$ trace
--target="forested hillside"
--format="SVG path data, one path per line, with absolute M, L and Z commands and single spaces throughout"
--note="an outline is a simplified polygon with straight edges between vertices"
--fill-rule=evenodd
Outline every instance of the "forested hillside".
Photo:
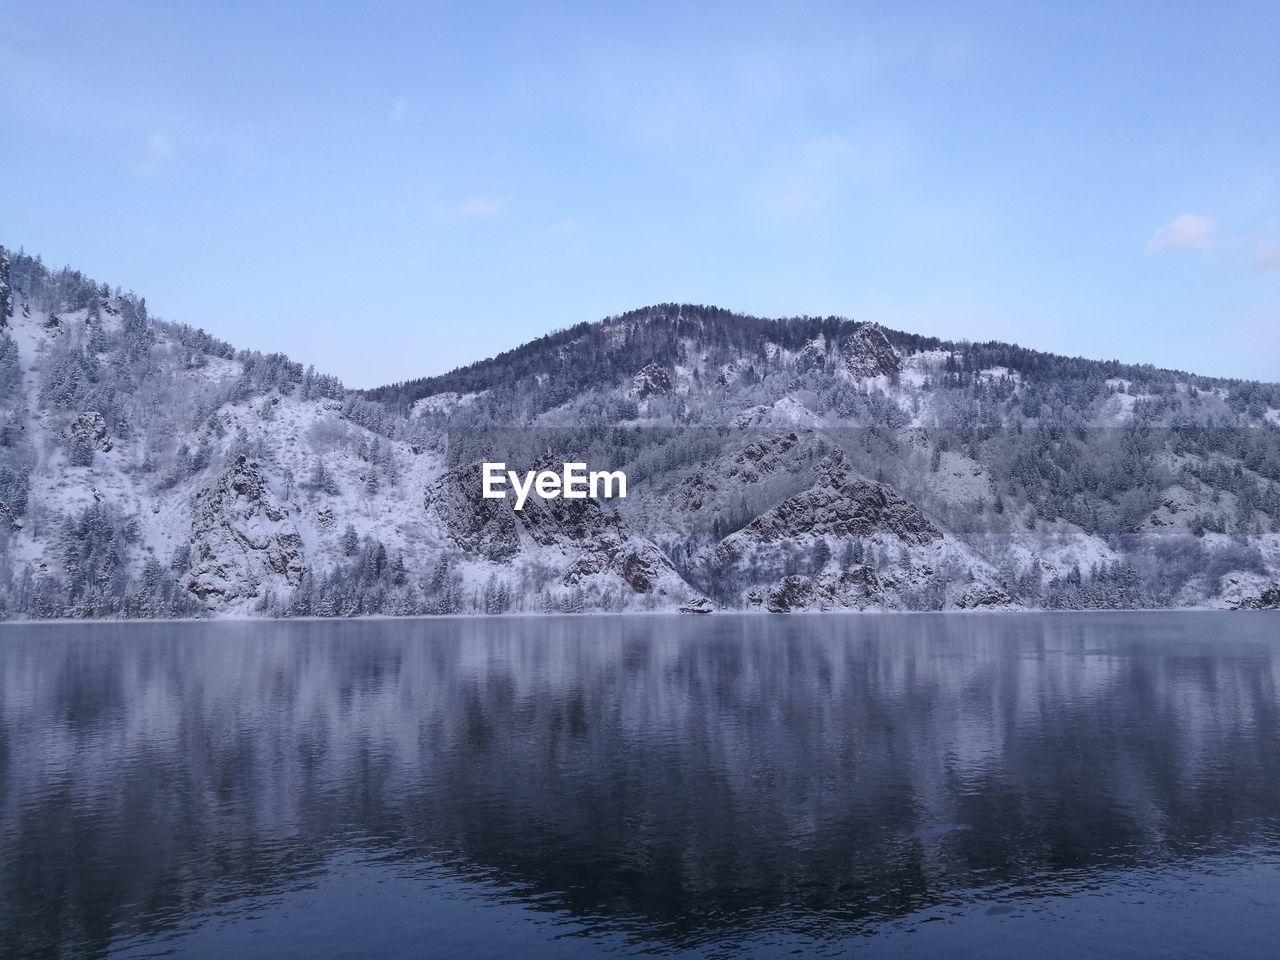
M 951 343 L 839 318 L 761 319 L 708 307 L 666 304 L 564 330 L 447 374 L 358 393 L 283 356 L 235 348 L 204 332 L 152 317 L 143 298 L 0 247 L 0 602 L 7 617 L 431 614 L 650 609 L 949 609 L 979 607 L 1268 606 L 1280 601 L 1280 386 L 1046 354 L 1002 343 Z M 520 513 L 480 497 L 476 461 L 501 458 L 521 468 L 560 457 L 627 471 L 633 491 L 625 501 L 538 504 Z

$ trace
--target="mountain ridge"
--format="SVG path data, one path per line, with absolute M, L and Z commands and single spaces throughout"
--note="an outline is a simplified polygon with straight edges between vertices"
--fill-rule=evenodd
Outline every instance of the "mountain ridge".
M 408 402 L 441 392 L 465 392 L 478 386 L 483 390 L 493 384 L 488 372 L 539 352 L 572 344 L 575 339 L 604 331 L 612 325 L 635 323 L 673 324 L 677 335 L 682 322 L 726 322 L 764 340 L 771 332 L 781 332 L 777 340 L 794 339 L 797 335 L 807 342 L 818 335 L 851 334 L 864 327 L 881 328 L 897 349 L 961 351 L 974 348 L 1005 354 L 1011 362 L 1004 365 L 1013 370 L 1045 361 L 1056 361 L 1098 368 L 1104 375 L 1149 374 L 1172 376 L 1207 384 L 1255 383 L 1273 384 L 1277 382 L 1204 374 L 1152 364 L 1056 353 L 999 340 L 954 340 L 893 329 L 872 321 L 862 321 L 835 315 L 821 317 L 804 315 L 772 318 L 738 312 L 711 305 L 669 302 L 642 307 L 593 321 L 585 321 L 538 336 L 509 349 L 441 373 L 355 390 L 362 396 L 387 403 L 407 396 Z
M 0 612 L 8 618 L 575 612 L 618 610 L 809 610 L 1271 606 L 1280 584 L 1280 386 L 1045 353 L 998 342 L 955 343 L 834 317 L 769 320 L 696 305 L 659 305 L 559 331 L 446 374 L 359 392 L 281 355 L 239 349 L 200 330 L 151 318 L 144 299 L 0 247 Z M 479 498 L 475 464 L 492 458 L 525 468 L 560 457 L 629 472 L 630 498 L 576 509 L 564 501 L 537 502 L 526 517 Z

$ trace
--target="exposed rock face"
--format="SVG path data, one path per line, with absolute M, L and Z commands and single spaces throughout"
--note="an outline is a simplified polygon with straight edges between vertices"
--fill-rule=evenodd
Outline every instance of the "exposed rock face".
M 796 369 L 802 371 L 821 369 L 826 361 L 826 338 L 821 335 L 806 343 L 797 354 L 795 358 Z
M 1234 608 L 1245 610 L 1280 610 L 1280 584 L 1275 584 L 1263 590 L 1258 596 L 1244 599 L 1237 603 Z
M 106 422 L 101 413 L 94 411 L 81 412 L 67 428 L 67 437 L 73 441 L 82 443 L 90 448 L 103 452 L 109 452 L 112 448 L 112 444 L 108 438 Z
M 289 510 L 273 502 L 256 464 L 241 456 L 211 485 L 195 495 L 192 508 L 191 567 L 185 582 L 188 590 L 206 602 L 226 603 L 258 597 L 264 584 L 276 579 L 283 586 L 297 586 L 304 573 L 301 538 L 289 518 Z
M 506 501 L 482 498 L 483 469 L 479 462 L 451 469 L 427 487 L 424 497 L 425 510 L 441 523 L 444 531 L 464 552 L 481 556 L 490 561 L 499 562 L 515 556 L 520 546 L 515 515 Z
M 875 570 L 867 566 L 856 566 L 827 578 L 823 582 L 826 588 L 830 590 L 832 597 L 841 607 L 861 609 L 886 605 L 886 598 L 883 586 Z
M 680 602 L 697 598 L 695 593 L 680 577 L 665 554 L 653 542 L 633 534 L 615 512 L 605 509 L 595 499 L 544 499 L 530 495 L 519 512 L 513 510 L 511 499 L 483 499 L 482 494 L 482 468 L 478 463 L 452 469 L 426 490 L 426 509 L 445 521 L 448 535 L 464 553 L 493 562 L 511 561 L 525 549 L 547 548 L 563 567 L 562 584 L 572 587 L 599 575 L 614 575 L 638 595 L 658 594 Z M 538 460 L 532 469 L 550 468 L 549 460 Z
M 711 601 L 704 597 L 698 597 L 682 605 L 678 608 L 680 613 L 687 614 L 708 614 L 714 612 L 714 606 Z
M 770 589 L 757 589 L 748 594 L 747 601 L 750 606 L 762 606 L 771 613 L 783 613 L 795 611 L 822 611 L 879 608 L 893 605 L 887 597 L 875 570 L 865 566 L 858 566 L 816 578 L 800 575 L 786 576 Z
M 814 428 L 820 425 L 821 418 L 798 401 L 793 397 L 787 396 L 776 401 L 771 405 L 754 405 L 740 412 L 732 419 L 732 426 L 743 429 L 757 427 L 800 428 Z
M 677 577 L 669 560 L 656 547 L 644 541 L 626 543 L 614 560 L 616 569 L 625 582 L 638 593 L 647 594 L 655 591 L 666 580 L 671 580 Z
M 814 437 L 802 437 L 796 431 L 756 439 L 732 456 L 715 460 L 698 470 L 681 489 L 677 499 L 677 507 L 689 511 L 697 511 L 716 498 L 716 494 L 743 485 L 753 485 L 768 477 L 792 467 L 798 456 L 824 445 Z
M 1005 607 L 1013 605 L 1012 599 L 1002 590 L 994 586 L 985 584 L 972 587 L 956 598 L 954 605 L 959 609 L 975 609 Z
M 773 408 L 765 405 L 752 405 L 735 416 L 732 422 L 733 426 L 740 429 L 746 429 L 768 422 Z
M 896 374 L 902 370 L 902 358 L 889 341 L 883 330 L 878 324 L 868 323 L 859 328 L 849 340 L 847 350 L 846 369 L 855 377 L 862 378 Z
M 615 512 L 605 510 L 595 499 L 542 499 L 531 493 L 520 513 L 516 515 L 534 542 L 542 546 L 561 545 L 566 541 L 601 543 L 619 541 L 624 535 L 622 522 Z M 531 469 L 539 470 L 552 468 L 550 462 L 540 458 Z
M 967 609 L 1012 605 L 993 570 L 960 541 L 948 538 L 914 505 L 886 486 L 855 478 L 844 455 L 838 450 L 825 455 L 817 466 L 813 485 L 777 504 L 700 556 L 705 575 L 717 577 L 729 596 L 741 597 L 748 606 L 773 611 L 875 609 Z
M 772 613 L 788 612 L 794 609 L 820 609 L 820 596 L 818 588 L 812 579 L 806 576 L 793 575 L 784 578 L 766 597 L 766 608 Z
M 1234 570 L 1221 575 L 1216 584 L 1216 588 L 1210 586 L 1202 591 L 1216 596 L 1208 602 L 1211 606 L 1226 609 L 1268 609 L 1267 600 L 1269 595 L 1273 598 L 1280 593 L 1280 583 L 1275 583 L 1271 576 L 1251 570 Z
M 673 591 L 678 595 L 692 595 L 660 549 L 650 541 L 633 535 L 616 513 L 606 510 L 594 499 L 542 499 L 531 497 L 518 517 L 531 539 L 541 546 L 558 547 L 568 555 L 577 554 L 562 579 L 566 585 L 575 585 L 587 577 L 609 572 L 616 574 L 637 594 L 648 594 L 664 589 Z M 548 466 L 538 463 L 535 468 Z
M 731 553 L 754 543 L 766 543 L 807 535 L 843 537 L 868 537 L 878 533 L 889 533 L 908 544 L 923 545 L 942 538 L 942 534 L 919 509 L 888 487 L 853 478 L 844 455 L 836 452 L 825 457 L 818 467 L 818 482 L 812 487 L 780 503 L 722 542 L 718 550 Z
M 648 364 L 635 375 L 632 382 L 631 395 L 636 401 L 645 400 L 651 396 L 669 394 L 673 388 L 673 383 L 669 374 L 666 370 L 655 364 Z

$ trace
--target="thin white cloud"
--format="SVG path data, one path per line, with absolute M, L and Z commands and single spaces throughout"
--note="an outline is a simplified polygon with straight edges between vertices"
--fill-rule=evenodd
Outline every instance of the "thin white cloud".
M 1174 250 L 1207 250 L 1217 226 L 1215 219 L 1211 215 L 1184 213 L 1157 229 L 1147 244 L 1147 254 L 1151 255 Z
M 394 100 L 389 109 L 387 116 L 389 122 L 397 125 L 401 125 L 407 122 L 412 117 L 413 111 L 411 102 L 405 96 L 399 96 Z

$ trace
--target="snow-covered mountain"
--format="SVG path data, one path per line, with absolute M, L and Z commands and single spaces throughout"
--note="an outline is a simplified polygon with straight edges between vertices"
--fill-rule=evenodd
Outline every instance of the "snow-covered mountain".
M 1280 386 L 1044 354 L 1001 343 L 950 343 L 836 318 L 759 319 L 705 307 L 665 304 L 559 332 L 449 374 L 358 393 L 280 356 L 235 349 L 201 331 L 151 318 L 143 299 L 0 248 L 0 596 L 7 617 L 419 614 L 670 609 L 818 610 L 1280 605 Z M 488 500 L 481 497 L 480 462 L 501 460 L 519 471 L 571 460 L 628 474 L 626 500 Z

